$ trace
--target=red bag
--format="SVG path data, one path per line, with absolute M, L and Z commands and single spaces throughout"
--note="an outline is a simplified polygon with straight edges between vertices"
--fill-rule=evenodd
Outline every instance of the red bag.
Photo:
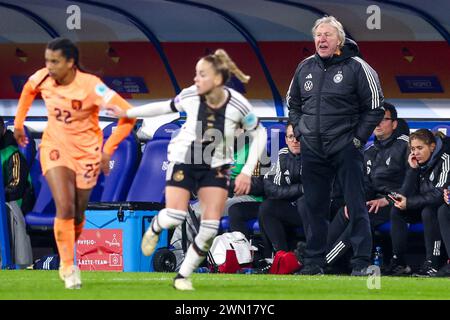
M 251 263 L 247 264 L 239 264 L 238 259 L 237 259 L 235 250 L 227 250 L 226 253 L 226 259 L 225 263 L 224 263 L 218 267 L 218 272 L 221 273 L 235 273 L 241 270 L 243 269 L 241 268 L 251 267 Z
M 297 271 L 302 267 L 301 263 L 298 261 L 294 253 L 290 251 L 288 252 L 280 250 L 275 255 L 272 266 L 269 270 L 270 274 L 292 274 Z
M 241 268 L 238 262 L 236 255 L 235 250 L 227 250 L 226 253 L 226 262 L 221 265 L 217 268 L 220 273 L 236 273 Z

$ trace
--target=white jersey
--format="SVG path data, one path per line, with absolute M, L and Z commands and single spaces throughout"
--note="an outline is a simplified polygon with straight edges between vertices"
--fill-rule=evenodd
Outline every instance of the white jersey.
M 213 109 L 208 106 L 203 96 L 199 96 L 195 85 L 185 89 L 171 101 L 171 107 L 173 111 L 186 112 L 187 118 L 179 133 L 172 139 L 168 147 L 168 160 L 172 162 L 182 163 L 203 164 L 209 165 L 213 168 L 233 163 L 233 148 L 236 129 L 241 128 L 245 130 L 255 130 L 258 126 L 259 122 L 248 100 L 239 93 L 231 88 L 225 87 L 225 89 L 228 93 L 228 97 L 223 106 L 218 109 Z

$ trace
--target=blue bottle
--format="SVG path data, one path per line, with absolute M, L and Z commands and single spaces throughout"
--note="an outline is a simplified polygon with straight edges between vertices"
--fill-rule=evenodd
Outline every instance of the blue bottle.
M 209 268 L 205 267 L 199 267 L 196 271 L 196 273 L 208 273 L 210 272 Z
M 241 273 L 248 274 L 253 274 L 254 272 L 253 268 L 243 268 Z
M 375 249 L 373 261 L 373 264 L 381 268 L 383 264 L 383 256 L 382 251 L 380 246 L 377 246 Z

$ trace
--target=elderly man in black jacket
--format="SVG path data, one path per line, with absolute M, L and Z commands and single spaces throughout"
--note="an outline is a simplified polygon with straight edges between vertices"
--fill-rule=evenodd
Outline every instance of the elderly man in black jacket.
M 383 103 L 383 96 L 376 72 L 359 56 L 359 51 L 355 42 L 345 38 L 345 33 L 340 22 L 330 15 L 317 20 L 312 30 L 316 48 L 316 54 L 302 61 L 297 68 L 287 94 L 287 100 L 290 121 L 294 124 L 294 131 L 297 137 L 301 137 L 302 151 L 302 175 L 308 227 L 306 237 L 305 266 L 300 273 L 306 275 L 321 274 L 325 265 L 326 237 L 328 230 L 328 219 L 330 204 L 330 193 L 335 176 L 339 180 L 350 217 L 351 231 L 351 242 L 354 252 L 352 263 L 354 275 L 364 275 L 370 262 L 371 248 L 371 233 L 364 191 L 364 170 L 363 147 L 384 114 Z

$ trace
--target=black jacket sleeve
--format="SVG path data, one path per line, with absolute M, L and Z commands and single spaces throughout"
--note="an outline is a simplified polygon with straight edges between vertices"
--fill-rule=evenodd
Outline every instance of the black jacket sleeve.
M 263 196 L 265 195 L 263 179 L 263 176 L 252 176 L 251 178 L 251 182 L 250 191 L 248 195 L 253 196 Z M 230 179 L 230 184 L 228 190 L 229 192 L 228 197 L 232 198 L 234 196 L 235 180 L 236 179 L 232 179 L 231 181 Z
M 303 193 L 302 184 L 300 183 L 292 184 L 288 184 L 284 177 L 283 173 L 285 168 L 281 168 L 280 163 L 280 159 L 278 159 L 277 163 L 273 165 L 271 169 L 264 177 L 264 189 L 267 199 L 283 199 L 287 200 L 296 199 L 300 197 Z
M 299 124 L 302 114 L 301 108 L 302 104 L 301 93 L 299 86 L 298 76 L 300 71 L 300 63 L 296 70 L 292 80 L 289 87 L 286 97 L 286 101 L 289 112 L 289 121 L 293 124 L 294 128 L 294 133 L 297 138 L 301 135 L 299 127 Z
M 264 179 L 264 187 L 267 199 L 283 199 L 287 200 L 299 198 L 303 193 L 301 184 L 297 184 L 282 186 L 277 185 L 272 181 L 268 179 Z
M 4 178 L 6 182 L 5 189 L 5 199 L 8 203 L 8 201 L 13 201 L 21 199 L 23 196 L 28 183 L 27 179 L 28 173 L 28 169 L 25 160 L 18 151 L 12 154 L 6 163 L 6 171 L 4 170 L 5 177 Z
M 384 102 L 384 98 L 377 74 L 368 64 L 361 59 L 357 58 L 359 63 L 357 65 L 356 71 L 357 87 L 357 91 L 360 101 L 360 120 L 356 128 L 355 135 L 356 137 L 365 143 L 369 138 L 375 128 L 382 119 L 384 115 L 384 108 L 382 108 Z
M 410 168 L 407 172 L 404 183 L 402 187 L 402 194 L 407 198 L 406 205 L 407 209 L 410 210 L 419 209 L 429 205 L 438 206 L 443 203 L 443 192 L 442 188 L 434 187 L 425 192 L 419 192 L 420 177 L 418 169 L 412 169 Z

